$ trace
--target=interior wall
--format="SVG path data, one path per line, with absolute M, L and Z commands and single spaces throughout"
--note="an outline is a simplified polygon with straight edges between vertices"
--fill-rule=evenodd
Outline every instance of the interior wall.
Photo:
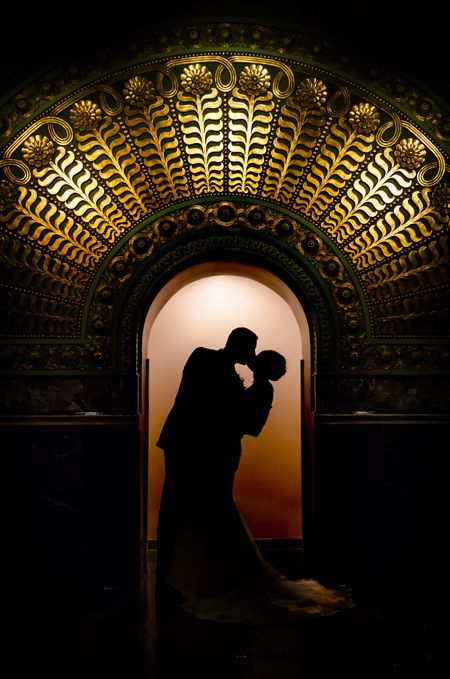
M 300 538 L 302 534 L 301 499 L 300 400 L 300 360 L 309 356 L 306 320 L 298 300 L 283 282 L 265 270 L 233 262 L 217 262 L 191 268 L 175 277 L 158 295 L 149 311 L 144 336 L 150 364 L 149 397 L 149 473 L 148 538 L 153 541 L 156 537 L 157 518 L 164 472 L 163 452 L 155 446 L 161 427 L 175 397 L 184 364 L 192 350 L 200 345 L 221 349 L 232 327 L 244 325 L 254 330 L 259 337 L 257 351 L 270 348 L 280 351 L 287 358 L 287 374 L 275 385 L 275 398 L 268 422 L 259 437 L 244 436 L 242 457 L 235 484 L 235 499 L 255 538 Z M 237 369 L 247 385 L 251 380 L 251 373 L 247 367 L 238 365 Z

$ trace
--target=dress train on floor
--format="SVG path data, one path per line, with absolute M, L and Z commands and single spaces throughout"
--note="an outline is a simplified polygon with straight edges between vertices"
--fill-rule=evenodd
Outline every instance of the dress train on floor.
M 191 503 L 189 511 L 185 511 L 179 524 L 168 576 L 168 584 L 183 594 L 185 600 L 181 607 L 188 613 L 205 620 L 246 624 L 263 624 L 285 622 L 298 618 L 311 618 L 331 615 L 353 606 L 350 594 L 344 590 L 340 591 L 326 587 L 314 579 L 291 580 L 282 575 L 263 557 L 233 500 L 210 502 L 206 512 L 203 503 Z

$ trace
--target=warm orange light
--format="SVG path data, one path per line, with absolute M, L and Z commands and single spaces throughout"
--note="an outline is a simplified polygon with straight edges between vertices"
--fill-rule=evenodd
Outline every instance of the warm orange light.
M 163 452 L 154 445 L 163 422 L 171 406 L 177 390 L 185 361 L 195 346 L 222 347 L 231 328 L 243 325 L 255 331 L 259 337 L 257 351 L 271 348 L 280 352 L 287 358 L 287 374 L 278 382 L 274 383 L 275 397 L 269 419 L 262 433 L 256 438 L 245 436 L 243 440 L 243 453 L 235 484 L 235 499 L 254 536 L 258 538 L 301 538 L 300 401 L 300 365 L 302 341 L 298 322 L 288 302 L 263 281 L 244 275 L 237 275 L 234 264 L 231 273 L 218 272 L 189 281 L 189 276 L 161 305 L 151 327 L 148 344 L 148 354 L 150 361 L 149 482 L 149 539 L 155 539 L 157 520 L 163 476 Z M 249 369 L 238 365 L 237 369 L 248 385 L 251 375 Z

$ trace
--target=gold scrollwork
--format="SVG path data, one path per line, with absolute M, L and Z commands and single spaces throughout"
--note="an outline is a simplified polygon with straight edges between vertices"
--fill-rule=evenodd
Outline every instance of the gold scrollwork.
M 281 99 L 285 99 L 291 95 L 294 89 L 295 84 L 295 80 L 292 71 L 287 72 L 280 69 L 274 77 L 273 82 L 273 91 L 276 96 Z M 284 77 L 287 79 L 287 85 L 283 90 L 280 85 Z
M 441 180 L 445 173 L 445 162 L 442 156 L 438 156 L 437 162 L 432 163 L 428 163 L 421 168 L 417 174 L 417 179 L 420 184 L 424 186 L 434 186 Z M 426 178 L 427 173 L 434 172 L 431 178 Z
M 402 131 L 402 122 L 400 118 L 397 114 L 390 112 L 391 120 L 381 125 L 377 132 L 376 137 L 376 141 L 379 146 L 384 147 L 392 146 L 394 144 L 398 141 L 401 135 Z M 392 133 L 390 137 L 386 139 L 385 134 L 392 129 Z
M 165 68 L 173 79 L 176 85 L 176 89 L 168 94 L 167 91 L 160 90 L 164 96 L 175 96 L 178 90 L 178 80 L 171 69 L 182 66 L 188 66 L 196 63 L 201 64 L 207 63 L 208 65 L 217 64 L 214 75 L 215 83 L 218 89 L 223 92 L 229 92 L 235 87 L 237 79 L 237 74 L 230 60 L 220 55 L 197 55 L 190 57 L 183 57 L 166 62 Z M 224 73 L 227 73 L 228 79 L 224 80 Z
M 3 160 L 0 159 L 0 168 L 4 168 L 5 174 L 9 179 L 17 184 L 26 184 L 30 181 L 31 177 L 31 172 L 27 164 L 21 160 L 17 159 L 10 158 Z M 21 172 L 21 176 L 18 176 L 14 173 L 13 168 L 18 168 Z
M 347 114 L 350 108 L 351 104 L 351 97 L 349 89 L 345 86 L 341 86 L 329 99 L 327 105 L 327 111 L 330 116 L 339 118 Z
M 54 114 L 59 115 L 64 111 L 71 108 L 73 105 L 81 99 L 85 99 L 90 95 L 94 94 L 98 96 L 102 107 L 105 112 L 110 115 L 116 115 L 122 110 L 123 106 L 122 102 L 115 88 L 107 85 L 96 83 L 98 84 L 83 88 L 82 93 L 78 92 L 67 98 L 62 102 L 58 104 L 52 109 Z M 109 96 L 115 104 L 111 105 L 108 103 L 107 96 Z
M 227 92 L 232 91 L 236 84 L 237 79 L 237 75 L 235 70 L 231 64 L 228 60 L 223 60 L 218 64 L 215 74 L 215 81 L 218 89 L 223 92 Z M 228 81 L 225 83 L 223 77 L 226 72 L 228 76 Z
M 171 98 L 177 94 L 179 86 L 178 80 L 176 76 L 173 72 L 168 65 L 166 66 L 160 66 L 158 69 L 156 78 L 158 90 L 162 97 Z M 170 83 L 168 88 L 165 87 L 165 81 L 166 77 Z
M 118 93 L 113 87 L 108 87 L 103 85 L 98 87 L 99 95 L 99 101 L 102 108 L 107 115 L 113 116 L 117 115 L 121 112 L 123 107 L 123 103 L 121 98 Z M 112 99 L 113 105 L 111 105 L 107 98 Z

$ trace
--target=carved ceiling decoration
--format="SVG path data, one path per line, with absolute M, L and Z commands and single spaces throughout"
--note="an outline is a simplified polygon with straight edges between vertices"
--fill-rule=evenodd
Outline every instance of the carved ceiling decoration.
M 146 229 L 133 236 L 120 255 L 115 257 L 105 272 L 96 291 L 96 298 L 91 305 L 88 326 L 89 335 L 98 339 L 105 336 L 120 339 L 120 350 L 115 352 L 117 365 L 124 371 L 135 371 L 138 365 L 139 349 L 135 342 L 144 324 L 149 294 L 155 295 L 162 283 L 183 266 L 206 260 L 243 258 L 283 276 L 286 283 L 313 309 L 314 323 L 319 340 L 320 366 L 334 368 L 333 358 L 336 353 L 344 355 L 343 361 L 353 366 L 360 358 L 360 347 L 364 339 L 363 311 L 354 284 L 339 260 L 319 237 L 295 221 L 257 204 L 226 201 L 216 203 L 190 206 L 167 217 L 163 217 Z M 98 362 L 107 361 L 111 353 L 103 350 L 96 355 Z M 333 319 L 340 328 L 333 332 Z
M 96 70 L 83 80 L 50 76 L 9 101 L 3 109 L 3 149 L 0 161 L 1 334 L 7 357 L 8 347 L 41 343 L 69 346 L 87 342 L 92 355 L 101 341 L 92 325 L 96 301 L 110 279 L 123 284 L 137 260 L 150 257 L 166 241 L 191 230 L 217 228 L 261 232 L 284 243 L 323 278 L 347 327 L 349 319 L 363 329 L 364 341 L 381 346 L 395 342 L 426 345 L 447 342 L 450 328 L 450 275 L 449 258 L 450 164 L 445 142 L 450 135 L 448 117 L 438 104 L 405 84 L 406 92 L 396 80 L 395 96 L 381 95 L 379 86 L 368 87 L 339 73 L 288 54 L 288 40 L 275 56 L 253 44 L 251 49 L 207 49 L 191 30 L 191 40 L 200 43 L 177 54 L 141 55 L 115 69 Z M 227 37 L 219 25 L 207 39 L 217 46 Z M 351 294 L 353 308 L 341 314 L 346 294 Z

